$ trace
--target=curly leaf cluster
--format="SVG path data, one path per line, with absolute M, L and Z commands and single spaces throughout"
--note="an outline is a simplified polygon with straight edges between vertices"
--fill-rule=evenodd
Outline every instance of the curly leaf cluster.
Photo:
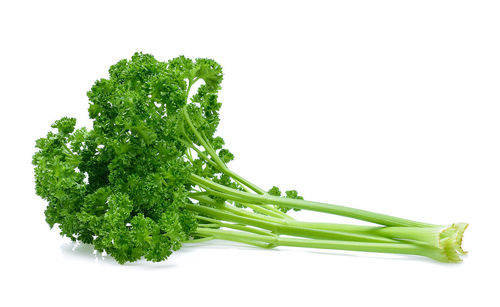
M 46 137 L 37 140 L 36 146 L 39 150 L 33 156 L 37 194 L 49 202 L 45 212 L 46 220 L 52 228 L 56 223 L 65 237 L 94 245 L 97 250 L 108 253 L 121 263 L 138 260 L 142 257 L 152 261 L 163 261 L 174 251 L 180 248 L 181 242 L 189 238 L 197 226 L 194 214 L 184 208 L 189 202 L 188 193 L 192 188 L 188 180 L 190 173 L 205 171 L 205 176 L 216 177 L 217 170 L 207 170 L 198 162 L 192 163 L 186 159 L 186 140 L 192 135 L 183 127 L 182 110 L 187 109 L 195 124 L 207 140 L 218 147 L 222 160 L 227 161 L 232 160 L 232 154 L 222 150 L 223 140 L 213 136 L 219 123 L 217 94 L 222 80 L 222 71 L 217 63 L 208 59 L 199 59 L 195 61 L 182 57 L 166 62 L 157 61 L 152 55 L 137 53 L 129 60 L 123 60 L 109 68 L 109 78 L 96 81 L 88 93 L 90 103 L 89 116 L 93 121 L 93 129 L 89 131 L 84 128 L 75 130 L 76 119 L 63 117 L 52 125 L 58 132 L 49 132 Z M 199 79 L 205 82 L 188 102 L 188 88 Z

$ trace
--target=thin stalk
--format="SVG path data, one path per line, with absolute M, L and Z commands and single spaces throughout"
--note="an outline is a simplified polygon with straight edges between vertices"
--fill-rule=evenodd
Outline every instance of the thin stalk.
M 324 223 L 293 221 L 288 224 L 300 227 L 305 227 L 328 230 L 338 231 L 342 231 L 360 234 L 364 234 L 378 236 L 382 236 L 387 238 L 403 240 L 412 240 L 437 247 L 440 247 L 440 237 L 442 233 L 453 226 L 420 227 L 402 227 L 372 226 L 354 225 L 346 224 Z
M 289 220 L 295 220 L 284 213 L 278 210 L 271 206 L 263 205 L 258 205 L 248 204 L 245 198 L 241 198 L 233 197 L 232 201 L 238 202 L 244 205 L 247 205 L 252 208 L 260 207 L 264 210 L 268 210 L 266 215 L 272 216 L 276 218 L 284 219 Z M 207 195 L 217 196 L 221 196 L 219 197 L 225 198 L 226 194 L 216 191 L 212 190 L 209 192 L 200 192 L 190 193 L 188 197 L 198 200 L 200 200 L 206 203 L 216 204 L 216 202 Z M 203 195 L 203 198 L 199 197 Z M 274 211 L 277 210 L 278 212 Z
M 298 228 L 306 228 L 346 233 L 354 234 L 372 237 L 384 237 L 392 240 L 386 242 L 398 242 L 395 240 L 409 240 L 416 241 L 422 244 L 426 244 L 437 247 L 441 247 L 441 238 L 445 236 L 445 232 L 450 228 L 454 234 L 454 229 L 455 225 L 450 226 L 422 227 L 398 227 L 376 226 L 371 226 L 344 224 L 330 223 L 303 222 L 295 220 L 289 221 L 285 221 L 281 219 L 254 213 L 249 211 L 231 206 L 225 205 L 223 208 L 231 213 L 253 219 L 264 219 L 269 222 L 291 226 Z M 462 231 L 458 231 L 459 237 L 457 240 L 457 248 L 461 248 L 461 238 L 464 228 Z M 206 196 L 205 193 L 198 193 L 201 194 L 198 198 L 207 197 L 208 201 L 212 201 L 211 205 L 217 205 L 217 203 Z
M 264 204 L 259 205 L 261 206 L 272 211 L 278 215 L 279 215 L 285 219 L 290 220 L 294 220 L 294 218 L 279 210 L 274 207 L 275 206 Z
M 225 163 L 221 160 L 213 148 L 203 135 L 198 131 L 191 120 L 186 108 L 183 108 L 183 115 L 189 127 L 199 142 L 206 150 L 210 155 L 213 158 L 211 159 L 200 151 L 194 146 L 190 146 L 206 161 L 211 164 L 217 167 L 224 173 L 229 176 L 242 185 L 249 188 L 260 195 L 268 194 L 264 190 L 259 187 L 236 173 L 228 168 Z M 291 217 L 273 207 L 273 206 L 264 205 L 266 208 L 282 216 L 283 218 L 292 219 Z
M 213 166 L 217 168 L 218 166 L 214 161 L 207 156 L 200 150 L 197 147 L 193 145 L 189 145 L 190 147 L 191 148 L 197 152 L 198 156 L 202 158 L 208 163 Z
M 193 133 L 202 146 L 204 147 L 211 156 L 215 163 L 222 169 L 227 169 L 227 168 L 223 162 L 215 152 L 215 151 L 204 139 L 196 128 L 191 120 L 186 108 L 182 108 L 182 112 L 185 120 Z
M 271 216 L 272 216 L 276 218 L 290 220 L 294 220 L 294 219 L 282 212 L 278 210 L 279 213 L 276 212 L 277 209 L 273 207 L 274 210 L 270 210 L 272 206 L 260 205 L 256 205 L 247 203 L 247 200 L 243 198 L 233 197 L 231 200 L 241 204 L 244 205 L 248 206 L 249 208 L 261 208 L 261 212 L 264 208 L 264 210 L 269 210 L 266 212 L 271 214 L 265 214 Z M 205 195 L 220 196 L 218 197 L 225 198 L 226 196 L 227 195 L 223 193 L 218 191 L 212 190 L 205 192 Z M 188 197 L 195 198 L 196 198 L 196 196 L 191 193 Z M 209 198 L 208 196 L 205 200 Z M 254 210 L 258 211 L 258 209 Z
M 396 239 L 412 240 L 427 244 L 436 247 L 441 248 L 440 239 L 440 234 L 442 230 L 446 229 L 446 227 L 428 227 L 424 228 L 420 227 L 383 227 L 370 233 L 379 235 Z
M 263 206 L 255 205 L 247 203 L 242 203 L 243 206 L 250 208 L 256 212 L 258 212 L 265 215 L 274 217 L 278 218 L 282 218 L 282 216 L 267 208 Z
M 231 241 L 255 246 L 263 248 L 269 248 L 274 246 L 270 243 L 266 243 L 261 240 L 257 240 L 254 238 L 244 234 L 243 232 L 236 232 L 242 235 L 235 235 L 231 236 L 231 239 L 224 239 L 224 235 L 222 234 L 222 230 L 218 229 L 214 229 L 202 228 L 198 227 L 195 233 L 202 236 L 208 237 L 212 239 L 223 239 L 227 241 Z M 222 235 L 215 236 L 211 234 L 213 230 L 219 231 Z M 253 234 L 255 236 L 259 236 L 261 235 Z M 235 231 L 230 231 L 235 233 Z M 265 235 L 261 237 L 266 237 Z M 229 236 L 226 237 L 229 238 Z
M 266 191 L 265 191 L 259 187 L 231 170 L 226 166 L 224 170 L 223 170 L 226 174 L 234 179 L 240 183 L 248 187 L 252 190 L 258 194 L 262 195 L 266 194 Z
M 247 226 L 222 222 L 221 221 L 206 217 L 202 216 L 197 216 L 196 215 L 197 219 L 207 221 L 217 225 L 221 227 L 224 227 L 253 233 L 262 235 L 275 236 L 272 233 L 262 230 L 256 228 L 252 228 Z M 202 224 L 200 225 L 204 225 L 206 224 Z
M 69 155 L 70 154 L 72 157 L 72 158 L 76 158 L 76 155 L 68 148 L 67 144 L 63 144 L 63 149 L 65 149 Z
M 189 142 L 183 139 L 178 138 L 177 140 L 184 144 L 187 148 L 190 148 L 196 151 L 197 155 L 205 160 L 206 162 L 215 167 L 218 168 L 218 165 L 212 160 L 207 156 L 191 142 Z M 188 135 L 183 131 L 182 130 L 182 134 L 190 141 L 191 141 Z
M 268 216 L 264 216 L 242 209 L 231 206 L 225 205 L 224 209 L 234 214 L 254 219 L 264 219 L 269 222 L 282 224 L 292 226 L 299 228 L 305 228 L 318 229 L 337 232 L 342 232 L 361 235 L 365 235 L 377 237 L 383 236 L 389 239 L 399 239 L 414 240 L 434 246 L 439 246 L 439 233 L 446 226 L 426 227 L 396 227 L 374 226 L 354 225 L 350 224 L 330 223 L 326 223 L 306 222 L 294 220 L 290 221 L 284 221 L 278 218 Z M 220 205 L 214 200 L 208 197 L 205 191 L 200 193 L 194 193 L 190 194 L 192 198 L 199 200 L 207 204 L 214 206 Z
M 204 224 L 199 224 L 199 227 L 212 228 L 218 228 L 221 226 L 217 223 L 218 224 L 212 223 L 206 223 Z
M 186 155 L 188 159 L 192 164 L 194 161 L 192 157 L 191 152 L 189 148 L 187 148 L 186 153 Z
M 265 220 L 270 222 L 279 223 L 284 220 L 278 218 L 269 216 L 261 215 L 239 208 L 225 204 L 224 203 L 223 208 L 233 214 L 250 218 Z M 199 193 L 191 193 L 189 197 L 204 204 L 206 204 L 215 207 L 221 206 L 221 204 L 209 197 L 204 194 L 206 192 L 201 192 Z
M 191 210 L 221 220 L 248 225 L 268 230 L 276 234 L 280 234 L 317 239 L 330 239 L 354 241 L 367 242 L 394 242 L 393 240 L 379 236 L 368 235 L 326 230 L 306 228 L 296 227 L 296 226 L 270 222 L 265 220 L 249 218 L 250 217 L 239 216 L 219 209 L 207 207 L 201 205 L 187 204 L 186 207 Z
M 202 235 L 208 236 L 212 236 L 218 239 L 228 240 L 230 241 L 243 239 L 265 242 L 272 246 L 286 246 L 327 249 L 355 251 L 383 253 L 404 254 L 424 256 L 443 262 L 460 262 L 452 255 L 448 255 L 447 251 L 432 247 L 418 245 L 405 243 L 384 243 L 362 242 L 339 241 L 329 240 L 307 239 L 302 239 L 275 237 L 274 238 L 265 236 L 218 229 L 198 229 L 197 232 Z
M 192 182 L 199 185 L 210 193 L 216 192 L 221 192 L 225 194 L 226 199 L 234 200 L 238 201 L 243 199 L 250 203 L 259 204 L 270 204 L 279 205 L 290 208 L 302 209 L 338 215 L 343 216 L 387 226 L 416 227 L 433 227 L 437 225 L 428 224 L 392 216 L 353 208 L 343 206 L 303 200 L 286 198 L 269 195 L 258 195 L 233 189 L 216 183 L 193 174 L 190 177 Z
M 230 170 L 225 164 L 219 157 L 213 148 L 209 143 L 200 133 L 196 128 L 191 120 L 186 108 L 182 109 L 183 116 L 189 127 L 199 142 L 205 149 L 210 155 L 221 171 L 222 171 L 237 181 L 253 190 L 254 191 L 259 194 L 265 194 L 266 192 L 254 184 L 237 174 Z

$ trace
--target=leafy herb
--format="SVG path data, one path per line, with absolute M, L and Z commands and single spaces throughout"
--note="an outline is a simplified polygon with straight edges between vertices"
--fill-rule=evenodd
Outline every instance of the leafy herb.
M 62 235 L 94 246 L 96 250 L 112 255 L 119 263 L 131 262 L 143 258 L 152 261 L 162 261 L 186 242 L 196 242 L 214 239 L 223 239 L 268 248 L 279 246 L 290 246 L 421 255 L 445 262 L 460 262 L 461 240 L 467 224 L 459 223 L 448 226 L 434 225 L 336 205 L 306 201 L 294 190 L 286 191 L 283 197 L 279 188 L 273 187 L 267 192 L 227 167 L 234 156 L 224 145 L 223 139 L 215 135 L 220 120 L 218 94 L 223 76 L 221 66 L 211 59 L 192 60 L 182 56 L 164 63 L 147 54 L 137 53 L 129 60 L 121 60 L 109 69 L 109 78 L 96 81 L 89 92 L 89 116 L 93 121 L 92 129 L 75 129 L 76 119 L 65 117 L 51 125 L 55 129 L 36 142 L 37 151 L 34 155 L 36 193 L 49 203 L 45 212 L 47 223 L 52 227 L 57 224 Z M 305 209 L 343 216 L 378 224 L 373 226 L 304 222 L 296 220 L 285 213 L 291 209 L 296 210 Z M 202 83 L 190 97 L 191 87 L 198 82 Z

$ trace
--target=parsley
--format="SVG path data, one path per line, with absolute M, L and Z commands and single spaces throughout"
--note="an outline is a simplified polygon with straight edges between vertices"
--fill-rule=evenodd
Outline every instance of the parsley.
M 37 152 L 32 156 L 35 167 L 36 193 L 49 203 L 45 212 L 47 223 L 52 227 L 57 224 L 62 235 L 94 246 L 97 251 L 109 254 L 120 263 L 131 262 L 143 258 L 152 261 L 162 261 L 186 242 L 196 242 L 214 239 L 224 239 L 262 247 L 290 246 L 421 255 L 445 262 L 460 262 L 462 236 L 467 224 L 459 223 L 448 226 L 434 225 L 336 205 L 307 201 L 294 190 L 286 191 L 283 196 L 279 188 L 273 187 L 267 192 L 230 169 L 227 165 L 235 157 L 224 145 L 224 140 L 215 134 L 220 120 L 218 94 L 223 77 L 221 66 L 211 59 L 189 59 L 182 56 L 166 62 L 159 61 L 149 54 L 135 53 L 130 60 L 122 60 L 109 68 L 109 79 L 98 79 L 89 92 L 89 116 L 93 121 L 92 129 L 75 129 L 77 119 L 65 117 L 55 122 L 47 136 L 36 141 Z M 344 216 L 378 224 L 373 226 L 304 222 L 293 219 L 285 213 L 291 209 L 305 209 Z M 190 98 L 191 87 L 198 82 L 202 83 Z

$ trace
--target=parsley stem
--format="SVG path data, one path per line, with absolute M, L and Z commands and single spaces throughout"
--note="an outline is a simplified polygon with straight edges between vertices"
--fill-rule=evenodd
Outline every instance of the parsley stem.
M 285 246 L 311 248 L 329 249 L 366 252 L 387 253 L 416 255 L 428 257 L 443 262 L 459 262 L 454 258 L 450 258 L 447 251 L 432 247 L 406 243 L 384 243 L 362 242 L 340 241 L 329 240 L 309 239 L 272 237 L 220 229 L 202 229 L 198 228 L 196 232 L 201 235 L 206 236 L 210 236 L 219 239 L 240 242 L 247 240 L 253 242 L 260 242 L 267 243 L 269 247 Z
M 221 209 L 213 208 L 200 205 L 191 204 L 187 204 L 186 207 L 191 210 L 200 214 L 212 217 L 223 221 L 227 221 L 235 223 L 240 223 L 246 225 L 268 230 L 274 233 L 279 234 L 303 237 L 310 238 L 327 239 L 347 240 L 365 242 L 394 242 L 393 240 L 379 236 L 376 236 L 368 234 L 360 234 L 338 231 L 298 227 L 294 225 L 289 225 L 285 223 L 274 222 L 253 218 L 236 215 Z
M 338 215 L 357 219 L 385 226 L 420 227 L 433 227 L 437 225 L 428 224 L 392 216 L 343 206 L 309 201 L 298 199 L 283 198 L 266 194 L 264 195 L 258 195 L 242 191 L 227 187 L 193 174 L 190 177 L 192 182 L 207 190 L 209 193 L 232 200 L 240 201 L 245 200 L 250 203 L 257 204 L 270 204 L 279 205 L 284 207 L 302 209 Z

